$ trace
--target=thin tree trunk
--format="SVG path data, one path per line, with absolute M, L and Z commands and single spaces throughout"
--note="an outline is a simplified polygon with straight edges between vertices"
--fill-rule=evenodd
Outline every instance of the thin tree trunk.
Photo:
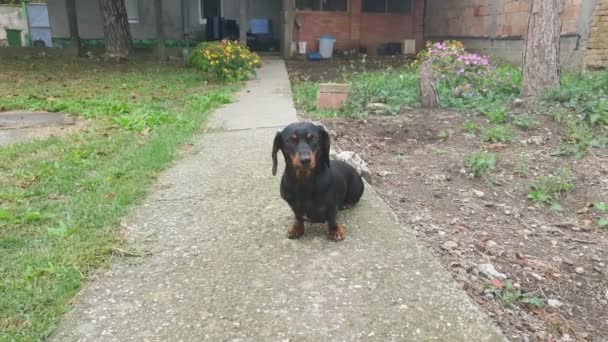
M 528 24 L 523 57 L 523 73 L 522 96 L 527 97 L 532 97 L 538 95 L 546 89 L 560 87 L 560 38 L 562 23 L 561 15 L 564 7 L 564 0 L 532 0 Z
M 69 26 L 70 37 L 72 46 L 77 50 L 77 55 L 82 57 L 82 51 L 78 28 L 76 6 L 76 0 L 66 0 L 66 9 Z
M 434 75 L 431 63 L 428 60 L 423 62 L 420 66 L 419 83 L 420 92 L 421 104 L 423 108 L 435 108 L 439 107 L 439 98 L 438 93 L 436 88 Z
M 108 57 L 119 60 L 128 58 L 132 51 L 132 41 L 125 4 L 125 0 L 99 0 L 103 20 L 105 45 Z
M 157 56 L 160 61 L 165 61 L 167 58 L 165 44 L 165 37 L 163 19 L 163 13 L 162 0 L 154 0 L 155 6 L 156 21 L 157 41 Z

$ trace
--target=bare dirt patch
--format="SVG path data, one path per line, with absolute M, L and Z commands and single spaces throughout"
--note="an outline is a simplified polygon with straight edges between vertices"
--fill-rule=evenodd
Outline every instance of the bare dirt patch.
M 0 146 L 26 142 L 37 139 L 42 139 L 54 136 L 60 136 L 74 133 L 85 129 L 87 125 L 85 120 L 79 119 L 60 113 L 38 112 L 0 112 Z
M 556 124 L 548 116 L 535 116 L 536 128 L 526 131 L 513 128 L 516 137 L 511 144 L 481 144 L 479 137 L 464 132 L 463 125 L 469 120 L 485 125 L 484 119 L 450 111 L 414 110 L 390 117 L 371 117 L 365 120 L 343 119 L 322 119 L 323 123 L 330 129 L 334 144 L 341 149 L 356 151 L 368 162 L 373 175 L 373 186 L 397 213 L 401 222 L 409 224 L 415 230 L 419 240 L 434 253 L 473 299 L 478 302 L 513 341 L 608 341 L 608 232 L 597 227 L 600 213 L 589 206 L 592 202 L 608 200 L 608 151 L 597 149 L 582 159 L 550 156 L 561 144 L 563 126 Z M 542 204 L 536 204 L 527 199 L 530 184 L 539 176 L 554 174 L 567 165 L 575 177 L 573 190 L 566 193 L 560 201 L 563 211 L 557 212 Z M 463 167 L 464 157 L 483 148 L 492 151 L 499 156 L 497 166 L 488 179 L 474 178 Z M 513 283 L 513 293 L 519 290 L 546 303 L 542 308 L 502 299 L 491 293 L 489 289 L 503 288 L 508 282 Z M 507 279 L 483 275 L 484 264 L 490 264 Z

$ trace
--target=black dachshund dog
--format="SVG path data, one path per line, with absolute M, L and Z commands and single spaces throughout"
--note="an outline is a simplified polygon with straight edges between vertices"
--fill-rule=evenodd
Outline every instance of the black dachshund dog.
M 354 168 L 342 161 L 330 161 L 330 137 L 325 129 L 311 123 L 292 123 L 275 135 L 272 154 L 273 162 L 272 174 L 276 176 L 277 168 L 277 154 L 280 149 L 283 153 L 286 165 L 280 188 L 281 197 L 289 204 L 295 216 L 295 220 L 288 230 L 288 238 L 293 239 L 301 237 L 304 233 L 304 221 L 316 223 L 328 222 L 328 236 L 337 241 L 343 240 L 345 236 L 345 228 L 336 221 L 338 210 L 352 207 L 359 201 L 364 191 L 364 183 Z

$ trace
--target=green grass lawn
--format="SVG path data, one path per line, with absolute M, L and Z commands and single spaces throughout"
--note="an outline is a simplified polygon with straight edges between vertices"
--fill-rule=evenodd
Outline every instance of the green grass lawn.
M 175 157 L 178 145 L 188 141 L 199 129 L 213 108 L 230 101 L 232 88 L 226 86 L 206 84 L 200 75 L 183 67 L 142 63 L 108 64 L 76 60 L 63 61 L 48 59 L 0 61 L 0 110 L 22 109 L 60 111 L 92 119 L 85 130 L 71 135 L 0 148 L 0 340 L 38 340 L 48 336 L 89 272 L 105 263 L 121 243 L 116 227 L 131 205 L 143 196 L 157 174 Z

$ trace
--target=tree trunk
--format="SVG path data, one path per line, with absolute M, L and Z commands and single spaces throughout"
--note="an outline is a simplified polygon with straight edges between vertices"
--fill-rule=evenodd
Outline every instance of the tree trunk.
M 438 93 L 436 89 L 435 81 L 433 71 L 431 63 L 427 60 L 420 65 L 420 71 L 419 80 L 420 90 L 421 104 L 423 108 L 435 108 L 439 107 L 439 98 Z
M 129 57 L 132 51 L 132 41 L 125 4 L 125 0 L 99 0 L 103 21 L 106 52 L 108 56 L 113 59 L 125 59 Z
M 76 5 L 75 0 L 66 0 L 66 9 L 70 35 L 71 41 L 72 46 L 77 50 L 77 55 L 82 57 L 82 51 L 78 28 L 77 18 Z
M 245 0 L 240 2 L 239 13 L 239 41 L 243 46 L 247 46 L 247 32 L 249 29 L 249 24 L 248 20 L 249 16 L 249 0 Z
M 292 58 L 292 50 L 293 30 L 295 22 L 294 11 L 294 2 L 290 0 L 282 0 L 282 17 L 281 24 L 283 28 L 281 46 L 284 58 Z
M 532 0 L 523 55 L 523 73 L 522 96 L 527 97 L 532 97 L 538 95 L 546 89 L 551 88 L 559 87 L 560 83 L 560 61 L 559 57 L 560 49 L 560 38 L 562 23 L 561 15 L 564 7 L 564 0 Z
M 167 58 L 165 44 L 165 37 L 163 19 L 163 13 L 162 0 L 154 0 L 155 6 L 157 41 L 157 56 L 160 61 L 165 61 Z

